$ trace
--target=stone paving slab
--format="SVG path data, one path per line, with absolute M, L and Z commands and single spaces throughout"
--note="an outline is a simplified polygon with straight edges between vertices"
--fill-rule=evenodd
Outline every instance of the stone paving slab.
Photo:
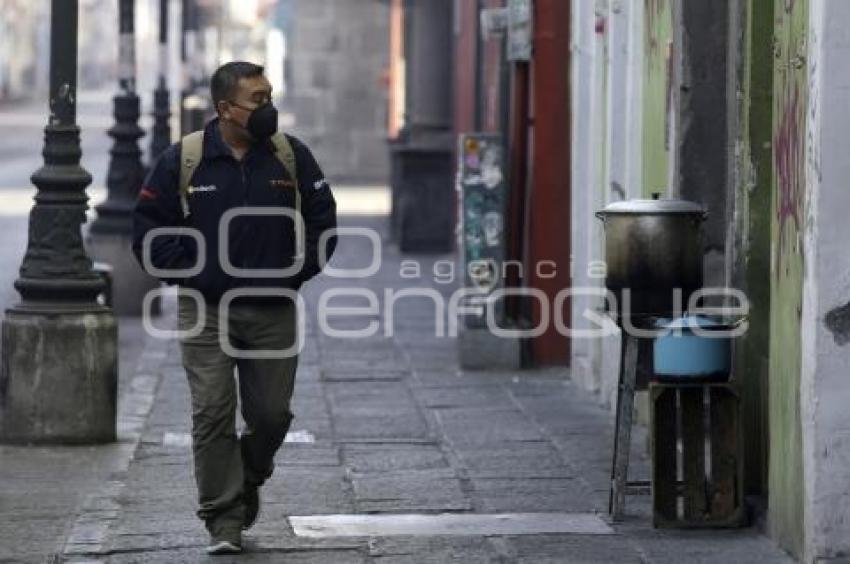
M 643 564 L 647 561 L 638 549 L 617 538 L 575 535 L 571 536 L 545 534 L 532 537 L 510 536 L 505 538 L 511 561 L 520 564 L 593 564 L 604 563 Z
M 416 389 L 415 393 L 420 404 L 428 408 L 475 407 L 500 408 L 514 409 L 513 401 L 503 387 L 497 384 L 492 385 L 463 385 L 444 387 L 432 387 Z
M 377 538 L 369 544 L 369 554 L 375 564 L 444 564 L 450 562 L 462 562 L 466 564 L 488 564 L 500 561 L 498 549 L 489 538 L 480 536 L 468 537 L 452 537 L 432 536 L 427 537 L 411 536 L 401 536 L 398 537 Z
M 487 512 L 549 512 L 558 511 L 585 512 L 594 510 L 589 490 L 577 476 L 568 478 L 519 478 L 515 479 L 495 478 L 472 478 L 471 482 L 475 493 L 477 510 Z
M 335 410 L 334 417 L 335 437 L 342 442 L 351 442 L 358 439 L 382 442 L 391 440 L 404 441 L 430 441 L 431 437 L 427 425 L 417 412 L 409 410 L 388 414 L 383 412 L 377 413 L 370 413 L 366 410 L 359 410 L 353 408 Z
M 448 463 L 443 453 L 436 444 L 359 444 L 349 444 L 342 446 L 343 457 L 346 466 L 350 471 L 360 473 L 431 469 L 448 467 Z
M 523 414 L 516 409 L 472 407 L 468 408 L 445 408 L 433 410 L 446 436 L 457 449 L 467 445 L 502 445 L 506 443 L 544 440 L 544 436 L 536 426 L 525 418 Z
M 319 444 L 315 443 L 310 445 L 300 444 L 285 443 L 275 457 L 275 464 L 279 467 L 297 466 L 316 467 L 336 467 L 340 465 L 340 447 L 332 443 L 324 444 Z M 314 428 L 308 425 L 308 428 Z
M 517 373 L 488 373 L 476 371 L 464 371 L 456 367 L 441 369 L 425 369 L 415 368 L 411 382 L 411 388 L 452 387 L 503 385 L 510 382 L 514 379 L 518 379 Z
M 361 512 L 394 512 L 399 513 L 447 511 L 466 511 L 472 508 L 471 502 L 465 496 L 454 469 L 408 469 L 390 472 L 350 473 L 357 510 Z
M 474 478 L 567 478 L 576 476 L 575 470 L 565 465 L 557 449 L 553 447 L 549 441 L 530 441 L 501 446 L 484 446 L 460 447 L 456 449 L 457 456 L 466 469 L 466 474 Z
M 333 367 L 329 367 L 322 372 L 322 379 L 331 382 L 354 382 L 378 380 L 399 380 L 408 376 L 409 374 L 395 367 L 377 370 L 375 369 L 357 369 Z

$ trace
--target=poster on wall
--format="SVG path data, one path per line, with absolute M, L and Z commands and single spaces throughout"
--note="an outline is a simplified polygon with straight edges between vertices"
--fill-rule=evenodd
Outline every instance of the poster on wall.
M 508 40 L 507 44 L 508 56 L 508 61 L 521 62 L 526 62 L 530 61 L 532 52 L 532 23 L 533 21 L 531 0 L 509 0 L 508 5 Z
M 465 316 L 465 326 L 469 328 L 482 328 L 486 326 L 486 319 L 488 299 L 496 289 L 503 286 L 503 268 L 506 248 L 504 216 L 508 191 L 504 166 L 504 151 L 501 137 L 496 134 L 461 134 L 459 150 L 458 182 L 460 222 L 458 248 L 461 249 L 465 287 L 474 290 L 463 305 L 474 313 Z M 501 299 L 491 304 L 495 320 L 501 325 L 503 307 Z

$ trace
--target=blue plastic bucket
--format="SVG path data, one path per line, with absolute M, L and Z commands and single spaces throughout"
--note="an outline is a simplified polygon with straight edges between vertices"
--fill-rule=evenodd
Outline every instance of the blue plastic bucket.
M 668 379 L 714 378 L 728 379 L 731 367 L 731 338 L 727 334 L 735 326 L 704 316 L 685 316 L 674 319 L 661 319 L 656 322 L 656 327 L 663 330 L 655 339 L 653 345 L 654 375 Z M 695 333 L 694 326 L 703 330 L 699 335 Z M 718 332 L 717 337 L 710 334 Z

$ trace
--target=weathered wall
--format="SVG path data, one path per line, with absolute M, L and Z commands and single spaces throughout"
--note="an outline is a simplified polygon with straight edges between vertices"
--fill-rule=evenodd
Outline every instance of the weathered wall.
M 846 63 L 850 54 L 850 3 L 832 0 L 750 0 L 746 12 L 745 56 L 741 84 L 742 107 L 739 140 L 735 227 L 736 279 L 746 291 L 751 302 L 750 330 L 737 346 L 736 370 L 744 385 L 748 493 L 768 493 L 768 520 L 770 536 L 803 562 L 844 561 L 850 553 L 850 389 L 846 376 L 850 365 L 850 306 L 850 263 L 845 246 L 850 237 L 850 201 L 845 188 L 850 169 L 845 147 L 850 121 L 846 108 L 850 79 Z M 768 402 L 761 400 L 767 390 Z
M 748 0 L 739 15 L 741 38 L 732 47 L 741 50 L 740 57 L 741 64 L 737 97 L 740 101 L 734 178 L 735 196 L 732 247 L 729 251 L 732 265 L 732 285 L 745 292 L 750 303 L 749 331 L 736 343 L 735 371 L 743 387 L 743 420 L 748 431 L 744 436 L 745 474 L 745 491 L 749 494 L 766 494 L 768 459 L 768 386 L 770 298 L 770 263 L 772 164 L 773 33 L 774 11 L 773 0 Z
M 297 120 L 291 131 L 310 145 L 331 179 L 359 182 L 385 182 L 388 173 L 387 128 L 387 93 L 383 78 L 389 62 L 389 4 L 381 0 L 295 0 L 293 29 L 289 51 L 292 73 L 289 107 Z
M 643 38 L 644 60 L 643 95 L 643 171 L 642 194 L 647 197 L 655 192 L 667 193 L 669 186 L 671 111 L 673 100 L 672 86 L 674 57 L 673 50 L 673 0 L 644 0 L 644 31 Z
M 802 443 L 800 411 L 801 319 L 804 254 L 801 243 L 804 229 L 806 111 L 808 99 L 808 87 L 805 62 L 808 25 L 808 0 L 785 0 L 775 4 L 774 81 L 773 111 L 772 232 L 770 343 L 769 369 L 770 373 L 769 408 L 770 433 L 769 496 L 769 528 L 772 535 L 785 548 L 795 554 L 801 554 L 803 542 L 803 482 Z
M 573 245 L 572 252 L 574 264 L 573 283 L 576 288 L 593 284 L 587 273 L 587 266 L 592 256 L 594 225 L 593 207 L 598 203 L 595 196 L 598 191 L 595 174 L 595 158 L 597 154 L 593 149 L 598 143 L 596 136 L 600 133 L 598 123 L 601 110 L 595 90 L 596 52 L 596 11 L 594 3 L 583 0 L 572 0 L 572 132 L 572 214 L 571 221 Z M 589 390 L 597 390 L 599 385 L 596 372 L 595 343 L 589 339 L 574 339 L 570 364 L 572 379 Z M 586 329 L 588 325 L 582 313 L 594 302 L 588 297 L 577 296 L 572 300 L 573 315 L 573 328 Z
M 835 0 L 809 0 L 808 60 L 802 70 L 809 85 L 805 147 L 807 189 L 803 216 L 804 230 L 802 234 L 804 262 L 801 332 L 802 359 L 801 374 L 805 483 L 805 560 L 809 562 L 836 559 L 844 561 L 850 556 L 850 409 L 850 383 L 848 376 L 850 365 L 850 256 L 846 250 L 850 237 L 850 200 L 847 189 L 850 167 L 847 151 L 850 114 L 847 110 L 847 93 L 850 89 L 850 75 L 847 64 L 850 51 L 850 2 Z
M 605 284 L 597 264 L 604 259 L 604 231 L 594 213 L 610 202 L 640 196 L 642 162 L 641 128 L 642 108 L 640 100 L 643 74 L 642 53 L 642 5 L 624 0 L 573 0 L 573 119 L 572 218 L 574 277 L 574 288 L 599 288 Z M 572 378 L 585 388 L 599 393 L 601 402 L 612 407 L 616 396 L 619 355 L 619 337 L 615 335 L 604 338 L 574 337 L 571 364 Z M 597 327 L 584 317 L 587 310 L 595 311 L 601 304 L 600 298 L 587 295 L 575 295 L 572 304 L 573 329 L 581 331 Z
M 705 260 L 705 280 L 707 286 L 722 286 L 726 283 L 724 263 L 727 231 L 727 149 L 729 138 L 727 127 L 729 106 L 727 99 L 729 44 L 728 25 L 730 12 L 728 0 L 714 0 L 710 2 L 680 2 L 681 30 L 676 47 L 681 55 L 681 81 L 678 85 L 676 147 L 677 152 L 675 185 L 681 198 L 701 203 L 709 212 L 703 227 Z

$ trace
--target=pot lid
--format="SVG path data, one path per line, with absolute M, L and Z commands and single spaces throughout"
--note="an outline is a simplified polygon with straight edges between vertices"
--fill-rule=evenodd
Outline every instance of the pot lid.
M 610 203 L 599 213 L 606 214 L 704 214 L 706 210 L 703 206 L 693 202 L 685 200 L 673 199 L 634 199 Z
M 673 319 L 667 318 L 658 319 L 655 324 L 657 328 L 672 329 L 687 329 L 696 327 L 705 328 L 714 328 L 721 327 L 725 325 L 721 320 L 701 315 L 685 315 L 685 316 Z

